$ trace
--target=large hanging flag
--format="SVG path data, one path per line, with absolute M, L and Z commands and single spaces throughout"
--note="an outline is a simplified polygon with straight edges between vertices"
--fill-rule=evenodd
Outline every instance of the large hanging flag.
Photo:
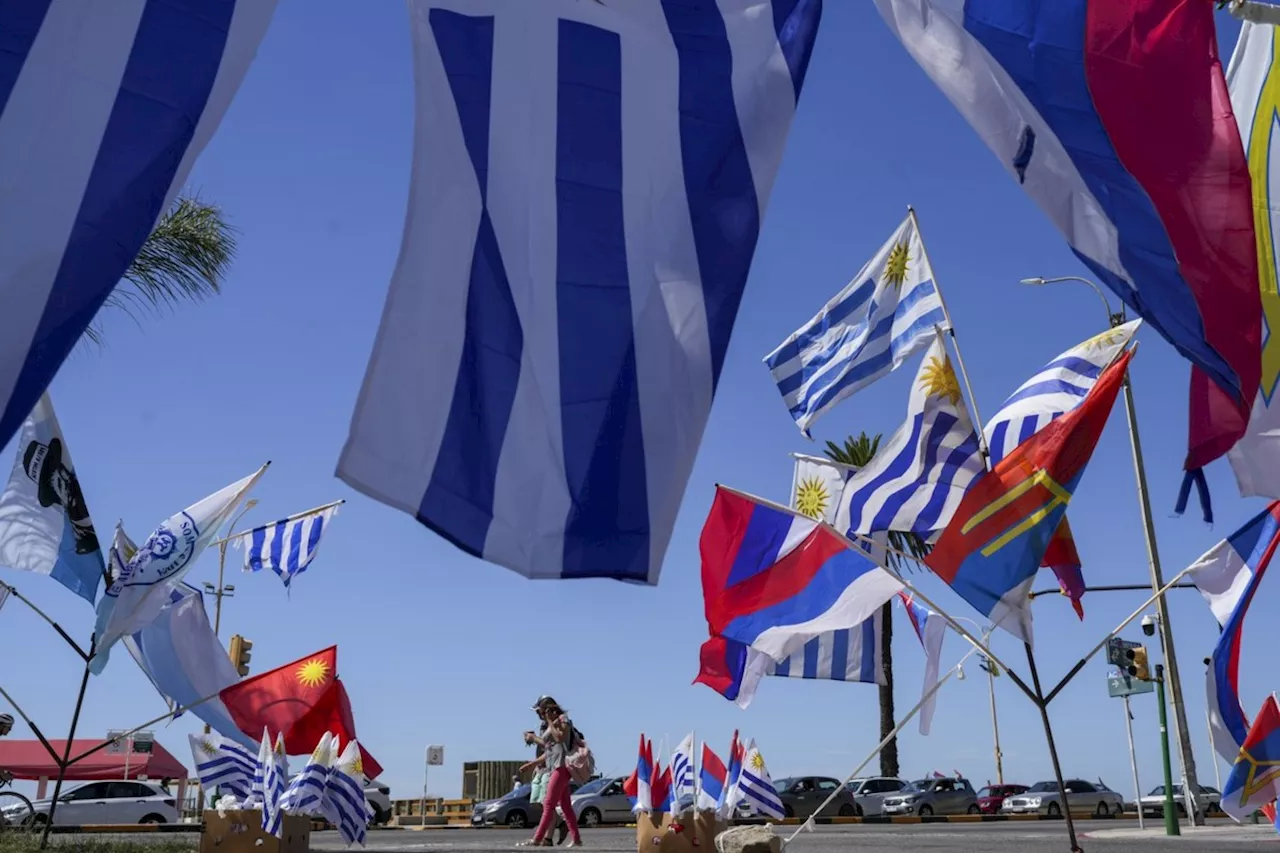
M 885 531 L 913 532 L 926 537 L 946 527 L 968 488 L 985 469 L 978 436 L 970 418 L 940 332 L 935 330 L 911 389 L 906 419 L 866 466 L 851 476 L 845 485 L 834 525 L 839 531 L 862 535 Z
M 816 457 L 799 454 L 792 454 L 795 461 L 790 505 L 806 516 L 834 525 L 845 483 L 857 471 L 855 467 Z
M 1016 447 L 989 472 L 975 482 L 925 562 L 939 576 L 978 611 L 1025 642 L 1032 643 L 1030 587 L 1052 537 L 1059 526 L 1109 416 L 1133 353 L 1129 351 L 1107 368 L 1081 404 Z
M 269 461 L 254 473 L 214 493 L 163 522 L 137 550 L 122 571 L 116 576 L 97 607 L 96 653 L 89 665 L 92 672 L 99 675 L 106 666 L 111 647 L 122 637 L 141 631 L 154 620 L 168 603 L 171 590 L 180 582 L 218 530 L 230 517 L 270 464 Z
M 1230 536 L 1210 550 L 1189 567 L 1189 577 L 1202 594 L 1222 629 L 1206 671 L 1207 705 L 1212 743 L 1216 752 L 1225 760 L 1233 762 L 1248 733 L 1249 725 L 1240 701 L 1238 674 L 1245 616 L 1280 541 L 1280 500 L 1273 503 Z
M 1054 420 L 1080 404 L 1103 371 L 1131 341 L 1142 321 L 1134 320 L 1098 334 L 1055 357 L 1017 389 L 988 423 L 985 432 L 992 464 L 997 463 L 1017 446 Z M 1070 600 L 1079 617 L 1083 618 L 1081 599 L 1085 590 L 1080 560 L 1068 522 L 1065 516 L 1045 555 L 1044 565 L 1055 573 L 1062 591 Z
M 410 0 L 417 86 L 416 151 L 403 246 L 337 475 L 374 499 L 405 511 L 464 551 L 533 578 L 604 577 L 656 585 L 724 362 L 728 341 L 821 16 L 822 0 L 729 3 L 454 0 Z
M 1193 471 L 1224 454 L 1245 432 L 1260 376 L 1261 314 L 1249 172 L 1218 56 L 1212 4 L 1195 0 L 1056 0 L 874 0 L 889 28 L 1059 229 L 1088 269 L 1193 363 L 1187 469 Z
M 0 335 L 0 445 L 7 444 L 35 406 L 62 363 L 142 247 L 144 241 L 187 178 L 195 160 L 212 137 L 246 73 L 273 14 L 276 0 L 234 0 L 213 4 L 173 4 L 143 0 L 103 3 L 35 1 L 10 4 L 3 15 L 5 69 L 0 72 L 0 188 L 0 301 L 5 307 Z
M 723 637 L 751 647 L 776 661 L 784 660 L 816 636 L 860 625 L 903 588 L 901 583 L 863 551 L 851 548 L 830 526 L 720 485 L 700 538 L 705 609 L 711 637 Z
M 908 594 L 905 590 L 898 594 L 911 625 L 925 652 L 925 663 L 922 695 L 927 698 L 918 713 L 920 734 L 926 736 L 930 733 L 932 720 L 936 706 L 937 691 L 929 695 L 938 681 L 942 648 L 947 626 L 942 617 L 916 602 L 913 594 Z
M 882 637 L 883 613 L 882 608 L 856 627 L 824 634 L 807 641 L 802 648 L 780 662 L 770 662 L 766 675 L 813 680 L 817 679 L 874 684 L 884 684 L 883 649 L 880 641 Z
M 746 749 L 745 757 L 738 785 L 738 790 L 746 804 L 754 811 L 775 819 L 780 820 L 785 817 L 785 810 L 772 781 L 765 762 L 753 739 Z
M 169 601 L 154 620 L 138 632 L 121 640 L 142 670 L 171 708 L 191 708 L 191 713 L 225 738 L 252 748 L 254 739 L 238 728 L 217 693 L 239 682 L 240 677 L 226 650 L 212 629 L 201 591 L 184 583 L 172 588 Z
M 1280 62 L 1275 53 L 1275 26 L 1246 21 L 1241 27 L 1239 38 L 1227 71 L 1231 102 L 1246 149 L 1252 186 L 1253 212 L 1256 233 L 1260 299 L 1268 330 L 1280 329 L 1280 255 L 1280 180 L 1271 165 L 1280 155 L 1280 138 L 1275 117 L 1280 107 Z M 1275 393 L 1280 384 L 1280 335 L 1273 332 L 1263 337 L 1261 355 L 1261 380 L 1254 393 L 1252 410 L 1247 429 L 1228 455 L 1242 495 L 1280 498 L 1280 401 L 1275 401 Z
M 202 787 L 210 790 L 218 788 L 222 794 L 230 794 L 240 801 L 248 800 L 257 762 L 257 755 L 240 743 L 215 734 L 188 735 L 196 773 Z
M 245 554 L 244 572 L 255 572 L 268 569 L 278 574 L 287 590 L 295 578 L 307 569 L 316 555 L 320 540 L 330 521 L 344 501 L 338 501 L 331 504 L 255 528 L 231 539 L 229 544 L 244 548 Z
M 78 478 L 49 397 L 46 393 L 39 400 L 22 426 L 14 469 L 0 497 L 0 566 L 47 575 L 93 605 L 104 576 L 104 557 Z
M 1221 807 L 1229 816 L 1241 823 L 1259 808 L 1277 799 L 1280 794 L 1280 710 L 1273 692 L 1265 701 L 1237 754 L 1232 758 L 1234 765 L 1221 793 Z
M 820 312 L 764 359 L 791 414 L 806 437 L 813 423 L 838 403 L 901 366 L 907 358 L 930 343 L 935 327 L 947 328 L 946 313 L 913 216 L 908 216 L 878 252 Z

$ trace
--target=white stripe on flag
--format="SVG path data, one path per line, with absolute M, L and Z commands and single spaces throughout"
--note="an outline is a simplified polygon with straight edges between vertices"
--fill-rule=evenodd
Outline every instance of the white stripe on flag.
M 881 643 L 882 610 L 877 610 L 873 617 L 854 628 L 832 632 L 809 640 L 804 647 L 781 662 L 771 666 L 767 674 L 782 677 L 885 684 Z

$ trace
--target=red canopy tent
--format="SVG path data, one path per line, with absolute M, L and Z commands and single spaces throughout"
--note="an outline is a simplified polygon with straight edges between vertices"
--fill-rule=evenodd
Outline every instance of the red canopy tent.
M 152 742 L 150 753 L 130 752 L 127 756 L 123 748 L 114 753 L 105 748 L 69 766 L 65 779 L 77 781 L 114 780 L 129 778 L 136 779 L 142 776 L 154 781 L 173 779 L 183 786 L 187 777 L 187 769 L 158 742 Z M 42 781 L 40 796 L 44 796 L 44 781 L 56 778 L 58 774 L 57 764 L 39 740 L 0 739 L 0 769 L 6 770 L 18 779 Z M 105 742 L 93 739 L 75 739 L 70 753 L 72 758 Z M 51 740 L 50 744 L 59 755 L 64 753 L 66 740 Z

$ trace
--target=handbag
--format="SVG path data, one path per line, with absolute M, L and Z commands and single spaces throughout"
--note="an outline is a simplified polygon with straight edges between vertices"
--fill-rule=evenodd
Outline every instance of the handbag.
M 571 731 L 570 742 L 570 749 L 565 758 L 565 766 L 569 771 L 571 779 L 580 785 L 590 781 L 596 774 L 596 765 L 594 757 L 585 739 L 575 726 Z

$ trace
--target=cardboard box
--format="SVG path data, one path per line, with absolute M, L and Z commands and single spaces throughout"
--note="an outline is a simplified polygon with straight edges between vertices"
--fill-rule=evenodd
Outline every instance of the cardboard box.
M 643 813 L 636 815 L 638 853 L 715 853 L 714 838 L 728 826 L 724 821 L 717 818 L 714 811 L 706 810 L 681 815 L 678 822 L 670 813 L 660 815 Z
M 259 810 L 227 811 L 223 818 L 214 810 L 204 811 L 204 829 L 201 839 L 200 853 L 308 853 L 311 818 L 283 815 L 282 837 L 278 839 L 274 836 L 263 832 L 261 828 L 262 817 Z

